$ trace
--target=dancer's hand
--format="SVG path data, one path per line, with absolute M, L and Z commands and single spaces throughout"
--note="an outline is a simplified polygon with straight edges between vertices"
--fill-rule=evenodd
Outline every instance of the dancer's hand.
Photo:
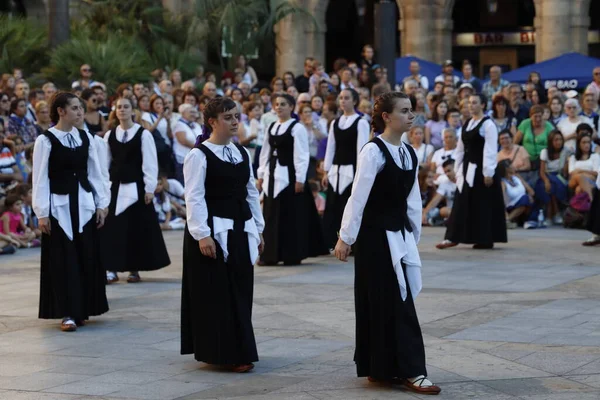
M 304 190 L 304 183 L 296 182 L 295 185 L 295 193 L 302 193 Z
M 493 177 L 484 177 L 484 183 L 486 187 L 490 187 L 493 183 Z
M 97 227 L 98 229 L 103 227 L 106 218 L 108 213 L 107 209 L 100 209 L 100 208 L 96 210 L 96 217 Z
M 321 182 L 322 186 L 324 189 L 328 187 L 328 176 L 325 174 L 322 179 Z
M 39 218 L 38 221 L 38 226 L 42 233 L 44 233 L 48 235 L 50 235 L 51 231 L 50 222 L 49 218 L 45 217 L 47 218 Z
M 153 201 L 154 195 L 153 193 L 145 193 L 145 198 L 144 196 L 145 202 L 146 206 L 147 205 L 151 203 Z
M 263 255 L 261 254 L 263 253 L 265 244 L 263 234 L 259 234 L 260 240 L 259 246 L 258 247 L 259 255 Z
M 263 189 L 263 179 L 261 178 L 262 179 L 258 179 L 256 185 L 258 192 L 261 193 Z
M 204 256 L 216 259 L 216 246 L 214 241 L 212 237 L 208 236 L 209 237 L 204 238 L 199 241 L 199 247 L 201 252 Z
M 335 247 L 334 253 L 336 257 L 337 258 L 341 261 L 346 262 L 349 255 L 351 251 L 351 246 L 347 244 L 339 238 L 338 241 Z

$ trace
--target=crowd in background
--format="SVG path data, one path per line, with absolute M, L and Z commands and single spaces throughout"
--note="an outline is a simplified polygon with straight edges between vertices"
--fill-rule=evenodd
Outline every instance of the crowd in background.
M 388 83 L 387 70 L 376 63 L 373 47 L 366 45 L 358 62 L 338 58 L 328 72 L 320 59 L 306 58 L 300 75 L 289 72 L 274 77 L 268 82 L 262 81 L 244 56 L 238 56 L 235 69 L 218 75 L 199 66 L 194 77 L 185 77 L 178 71 L 152 70 L 148 82 L 125 82 L 113 89 L 94 79 L 93 66 L 84 63 L 79 70 L 80 78 L 69 87 L 57 87 L 52 81 L 32 88 L 19 69 L 2 74 L 0 85 L 0 199 L 2 210 L 0 228 L 0 249 L 40 246 L 40 234 L 31 207 L 31 175 L 33 144 L 36 138 L 50 127 L 49 102 L 58 89 L 70 91 L 79 96 L 85 109 L 85 129 L 94 135 L 102 136 L 119 124 L 114 111 L 114 99 L 129 95 L 135 100 L 135 120 L 153 134 L 160 170 L 154 205 L 163 229 L 182 229 L 186 223 L 183 180 L 183 160 L 196 143 L 207 138 L 210 133 L 203 120 L 203 108 L 215 96 L 227 96 L 236 101 L 241 117 L 236 141 L 251 150 L 256 170 L 266 130 L 278 118 L 272 107 L 273 96 L 284 91 L 296 100 L 295 117 L 308 131 L 311 162 L 308 178 L 319 213 L 324 212 L 323 164 L 330 125 L 340 114 L 338 95 L 345 90 L 351 90 L 356 111 L 369 122 L 374 98 L 392 89 L 401 90 L 410 95 L 416 117 L 406 139 L 415 149 L 420 165 L 419 180 L 423 202 L 423 223 L 431 225 L 443 225 L 450 212 L 456 187 L 452 154 L 456 148 L 463 124 L 470 118 L 469 95 L 482 92 L 487 100 L 487 114 L 499 130 L 497 174 L 501 175 L 508 227 L 536 228 L 554 224 L 582 228 L 596 186 L 600 164 L 600 149 L 598 137 L 598 101 L 600 97 L 600 66 L 591 71 L 590 84 L 582 94 L 572 90 L 564 92 L 555 87 L 543 88 L 540 75 L 532 72 L 526 85 L 506 82 L 498 65 L 490 68 L 488 81 L 474 76 L 472 64 L 464 60 L 457 75 L 452 61 L 445 61 L 433 83 L 420 74 L 418 62 L 412 62 L 401 83 L 393 87 Z

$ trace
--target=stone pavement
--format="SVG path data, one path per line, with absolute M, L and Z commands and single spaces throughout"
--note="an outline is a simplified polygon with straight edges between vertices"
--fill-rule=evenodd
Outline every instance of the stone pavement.
M 242 399 L 246 400 L 383 399 L 411 399 L 426 398 L 394 387 L 356 378 L 353 360 L 354 313 L 353 298 L 353 265 L 340 263 L 330 257 L 317 258 L 297 267 L 256 267 L 254 322 L 261 360 L 253 372 L 246 374 L 227 373 L 194 361 L 192 356 L 179 356 L 179 323 L 182 233 L 170 232 L 166 235 L 173 263 L 168 269 L 142 275 L 144 282 L 135 286 L 122 281 L 107 288 L 111 311 L 74 333 L 60 333 L 57 321 L 37 320 L 39 280 L 38 250 L 28 250 L 0 258 L 0 400 L 141 399 Z M 441 251 L 432 247 L 443 235 L 443 229 L 426 228 L 420 245 L 423 262 L 424 289 L 416 302 L 425 338 L 430 378 L 443 387 L 442 399 L 529 400 L 599 400 L 600 392 L 600 248 L 583 248 L 579 243 L 587 237 L 587 232 L 557 229 L 509 231 L 510 243 L 489 251 L 476 251 L 467 246 Z

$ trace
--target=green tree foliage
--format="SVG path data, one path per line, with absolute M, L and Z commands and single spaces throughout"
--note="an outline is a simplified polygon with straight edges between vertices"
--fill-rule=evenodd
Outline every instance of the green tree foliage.
M 0 15 L 0 71 L 12 71 L 13 68 L 22 68 L 26 74 L 38 72 L 48 61 L 48 52 L 47 54 L 48 42 L 46 28 L 23 18 L 15 18 L 4 15 Z
M 77 37 L 64 44 L 57 47 L 52 53 L 49 66 L 42 71 L 45 77 L 63 87 L 70 87 L 70 83 L 78 78 L 80 66 L 85 63 L 92 65 L 95 79 L 107 84 L 107 88 L 114 89 L 122 82 L 145 82 L 150 79 L 151 63 L 148 55 L 143 45 L 136 40 L 110 35 L 100 40 Z

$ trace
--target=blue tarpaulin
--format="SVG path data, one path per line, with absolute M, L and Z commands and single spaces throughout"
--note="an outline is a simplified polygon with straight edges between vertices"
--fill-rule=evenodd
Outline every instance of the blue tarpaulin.
M 538 63 L 529 65 L 503 74 L 502 78 L 510 82 L 522 83 L 526 83 L 531 72 L 538 72 L 542 78 L 542 84 L 546 88 L 553 86 L 557 86 L 560 90 L 569 89 L 584 89 L 592 80 L 592 72 L 595 67 L 600 67 L 600 59 L 587 56 L 575 52 L 569 53 Z
M 427 77 L 429 81 L 430 87 L 429 89 L 432 90 L 435 77 L 442 73 L 442 69 L 441 65 L 412 56 L 407 56 L 395 59 L 395 73 L 396 83 L 402 83 L 403 78 L 409 76 L 410 74 L 409 66 L 412 61 L 417 61 L 420 66 L 420 74 Z M 455 69 L 455 76 L 457 73 Z

